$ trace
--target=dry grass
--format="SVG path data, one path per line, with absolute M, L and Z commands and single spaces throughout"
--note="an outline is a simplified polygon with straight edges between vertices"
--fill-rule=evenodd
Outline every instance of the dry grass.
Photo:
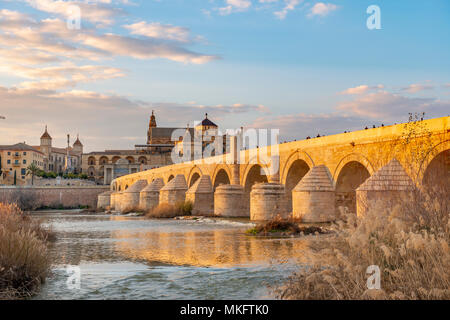
M 28 297 L 34 294 L 45 280 L 50 270 L 50 260 L 47 251 L 46 241 L 48 240 L 52 233 L 42 228 L 40 223 L 27 216 L 15 205 L 7 205 L 0 202 L 0 299 L 12 299 Z
M 313 244 L 313 251 L 308 257 L 310 261 L 309 266 L 298 271 L 281 287 L 274 290 L 277 297 L 284 299 L 450 299 L 450 244 L 449 191 L 447 186 L 414 193 L 412 198 L 393 208 L 385 208 L 381 203 L 372 208 L 362 219 L 352 215 L 348 216 L 346 222 L 341 222 L 337 225 L 338 235 Z M 381 271 L 381 290 L 368 290 L 366 268 L 371 265 L 378 265 Z
M 193 206 L 190 201 L 184 201 L 186 202 L 181 202 L 175 205 L 165 204 L 167 203 L 160 204 L 154 209 L 150 210 L 146 213 L 146 217 L 151 218 L 172 218 L 180 216 L 184 216 L 191 215 Z
M 266 222 L 260 223 L 255 227 L 246 231 L 247 234 L 256 235 L 268 235 L 278 233 L 289 235 L 301 234 L 305 235 L 312 234 L 320 234 L 326 232 L 320 227 L 311 226 L 307 227 L 302 227 L 299 225 L 301 221 L 297 219 L 283 219 L 279 216 L 277 216 L 271 220 Z

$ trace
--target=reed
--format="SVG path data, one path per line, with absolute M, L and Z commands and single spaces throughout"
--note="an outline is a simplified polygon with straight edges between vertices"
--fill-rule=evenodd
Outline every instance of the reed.
M 312 242 L 307 266 L 300 269 L 294 274 L 280 287 L 274 288 L 275 295 L 282 299 L 450 299 L 450 211 L 449 184 L 433 188 L 424 187 L 413 194 L 411 198 L 404 199 L 394 208 L 386 208 L 380 203 L 371 208 L 363 218 L 348 214 L 345 220 L 336 224 L 337 235 Z M 381 271 L 381 289 L 367 289 L 367 266 L 378 265 Z
M 54 233 L 41 227 L 41 223 L 32 219 L 21 211 L 17 205 L 0 203 L 0 299 L 16 299 L 29 297 L 36 293 L 45 280 L 49 273 L 51 264 L 46 243 Z

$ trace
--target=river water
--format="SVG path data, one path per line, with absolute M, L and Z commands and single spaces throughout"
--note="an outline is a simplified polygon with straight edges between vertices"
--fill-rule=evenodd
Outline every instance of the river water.
M 302 254 L 308 247 L 308 238 L 293 238 L 277 239 L 252 237 L 245 234 L 245 230 L 253 226 L 248 220 L 238 219 L 222 219 L 210 218 L 198 220 L 149 220 L 137 217 L 123 216 L 77 214 L 60 212 L 34 213 L 56 232 L 57 240 L 49 246 L 55 262 L 51 276 L 36 299 L 265 299 L 274 297 L 268 287 L 281 282 L 302 263 Z M 78 266 L 80 271 L 79 287 L 67 284 L 70 274 L 66 266 Z

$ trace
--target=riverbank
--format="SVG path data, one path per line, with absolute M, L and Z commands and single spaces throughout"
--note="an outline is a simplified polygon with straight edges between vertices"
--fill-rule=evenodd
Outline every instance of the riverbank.
M 15 205 L 7 205 L 0 202 L 0 299 L 19 299 L 28 298 L 36 294 L 41 286 L 45 281 L 50 272 L 51 260 L 47 248 L 48 241 L 53 238 L 52 232 L 47 229 L 43 228 L 39 220 L 32 219 L 31 217 L 23 212 Z

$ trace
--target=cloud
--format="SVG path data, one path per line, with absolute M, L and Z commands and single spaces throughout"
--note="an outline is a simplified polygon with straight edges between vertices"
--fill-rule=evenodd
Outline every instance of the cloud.
M 139 23 L 126 26 L 132 33 L 138 35 L 146 35 L 142 39 L 125 35 L 107 34 L 100 34 L 97 29 L 84 28 L 80 30 L 70 30 L 60 18 L 47 18 L 40 20 L 33 19 L 30 15 L 4 9 L 0 11 L 0 72 L 28 80 L 16 85 L 21 88 L 54 90 L 64 88 L 72 88 L 81 83 L 125 77 L 123 70 L 116 68 L 86 63 L 85 60 L 105 62 L 117 56 L 131 57 L 137 59 L 154 59 L 161 58 L 184 63 L 203 64 L 219 58 L 213 55 L 206 55 L 189 50 L 184 46 L 193 41 L 188 29 L 170 25 Z M 34 5 L 42 9 L 51 6 L 50 1 L 37 1 Z
M 450 101 L 441 100 L 437 98 L 413 98 L 377 89 L 385 88 L 383 85 L 372 86 L 362 85 L 340 92 L 354 96 L 352 100 L 341 102 L 336 105 L 333 111 L 329 113 L 317 114 L 308 114 L 304 113 L 290 114 L 273 117 L 269 116 L 263 116 L 255 120 L 250 127 L 261 128 L 273 128 L 280 129 L 281 138 L 286 140 L 299 139 L 303 139 L 308 136 L 314 137 L 318 134 L 325 135 L 340 133 L 346 131 L 361 130 L 367 126 L 398 123 L 407 121 L 409 113 L 418 113 L 425 112 L 426 117 L 429 118 L 448 116 L 450 108 Z M 377 90 L 372 93 L 371 90 Z
M 203 64 L 219 58 L 218 56 L 200 54 L 189 50 L 175 44 L 169 43 L 152 38 L 142 39 L 133 38 L 114 34 L 94 35 L 83 35 L 81 42 L 86 46 L 100 50 L 111 56 L 126 56 L 141 59 L 148 59 L 163 58 L 174 61 L 186 63 Z
M 421 91 L 434 89 L 434 87 L 433 85 L 421 84 L 412 84 L 410 85 L 401 89 L 401 90 L 410 93 L 416 93 Z
M 245 11 L 251 7 L 252 3 L 250 0 L 226 0 L 226 4 L 228 4 L 224 7 L 218 8 L 219 12 L 219 14 L 223 15 L 227 15 L 233 12 L 240 12 Z
M 382 84 L 375 86 L 362 85 L 351 88 L 349 88 L 341 92 L 340 94 L 347 95 L 355 95 L 367 93 L 368 91 L 376 89 L 383 89 L 384 87 L 384 85 L 380 85 Z
M 67 19 L 72 18 L 74 14 L 73 7 L 79 7 L 81 14 L 81 19 L 86 20 L 97 25 L 110 25 L 114 22 L 114 18 L 120 15 L 124 15 L 124 11 L 120 8 L 110 7 L 111 1 L 73 1 L 51 0 L 25 0 L 29 5 L 38 10 L 49 13 L 58 15 Z
M 165 39 L 177 41 L 182 42 L 189 42 L 191 37 L 190 36 L 190 32 L 188 28 L 181 27 L 168 24 L 164 25 L 156 22 L 152 23 L 148 23 L 144 21 L 132 24 L 123 26 L 127 29 L 130 30 L 131 34 L 144 36 L 157 39 Z
M 133 149 L 135 144 L 141 144 L 146 142 L 146 131 L 151 110 L 155 110 L 159 126 L 185 127 L 188 120 L 192 125 L 195 120 L 201 121 L 206 112 L 219 126 L 223 120 L 245 114 L 257 115 L 267 113 L 269 109 L 262 105 L 252 105 L 240 103 L 228 105 L 204 105 L 196 103 L 179 103 L 139 101 L 122 96 L 79 90 L 74 90 L 66 92 L 58 92 L 53 90 L 24 88 L 8 88 L 0 86 L 0 114 L 6 116 L 7 120 L 2 120 L 2 126 L 0 132 L 3 144 L 14 143 L 25 140 L 31 144 L 38 144 L 43 128 L 47 124 L 56 145 L 61 146 L 65 145 L 65 136 L 68 132 L 73 136 L 78 133 L 87 151 L 101 151 L 107 149 Z
M 285 5 L 282 10 L 274 12 L 274 15 L 278 18 L 282 20 L 286 18 L 288 12 L 294 10 L 296 7 L 301 1 L 299 0 L 285 0 Z
M 317 16 L 324 17 L 331 13 L 339 8 L 337 5 L 330 3 L 317 2 L 313 7 L 311 7 L 308 17 L 312 17 Z
M 444 101 L 434 98 L 412 98 L 384 91 L 372 93 L 359 96 L 357 96 L 354 100 L 340 103 L 337 107 L 338 110 L 346 111 L 358 116 L 388 121 L 399 121 L 404 120 L 408 113 L 425 112 L 428 117 L 440 117 L 448 114 L 448 110 L 450 110 L 450 101 Z

